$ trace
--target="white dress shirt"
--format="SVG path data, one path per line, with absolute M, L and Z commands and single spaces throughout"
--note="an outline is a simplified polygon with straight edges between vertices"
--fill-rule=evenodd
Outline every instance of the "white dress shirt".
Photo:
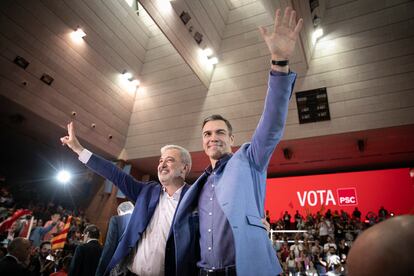
M 182 187 L 180 187 L 171 198 L 165 190 L 161 193 L 159 202 L 149 223 L 138 244 L 136 253 L 131 264 L 129 264 L 128 269 L 132 272 L 140 276 L 153 276 L 164 275 L 164 265 L 166 244 L 176 207 L 177 207 L 182 189 Z

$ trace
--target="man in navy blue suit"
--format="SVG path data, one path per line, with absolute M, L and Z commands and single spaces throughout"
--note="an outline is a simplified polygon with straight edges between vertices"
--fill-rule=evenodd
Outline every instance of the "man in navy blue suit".
M 175 264 L 175 255 L 171 252 L 166 253 L 166 248 L 171 248 L 170 244 L 174 244 L 170 230 L 176 208 L 189 186 L 184 181 L 191 168 L 191 156 L 187 150 L 179 146 L 173 145 L 168 145 L 161 148 L 161 155 L 158 166 L 158 174 L 159 182 L 154 181 L 144 182 L 135 179 L 118 168 L 110 162 L 90 152 L 81 145 L 76 137 L 73 123 L 69 123 L 68 128 L 68 135 L 61 138 L 62 144 L 66 145 L 79 155 L 79 160 L 89 168 L 112 182 L 130 199 L 136 202 L 134 209 L 127 227 L 103 275 L 110 273 L 116 275 L 127 275 L 131 272 L 139 276 L 152 275 L 170 275 L 175 272 L 165 271 L 165 264 Z M 196 256 L 194 256 L 194 260 L 190 261 L 191 266 L 190 270 L 196 269 L 194 265 Z M 193 240 L 192 246 L 196 246 L 197 241 Z
M 100 232 L 97 226 L 90 224 L 84 229 L 83 235 L 84 243 L 78 246 L 77 246 L 68 271 L 68 276 L 87 276 L 94 275 L 102 252 L 102 247 L 98 240 L 100 236 Z
M 122 203 L 118 206 L 117 210 L 118 216 L 112 216 L 110 220 L 108 229 L 106 239 L 100 260 L 96 271 L 95 276 L 103 276 L 108 265 L 115 251 L 117 246 L 121 239 L 131 217 L 134 207 L 133 202 L 127 201 Z
M 7 248 L 8 254 L 0 259 L 0 275 L 4 275 L 23 276 L 30 274 L 30 273 L 26 268 L 30 260 L 30 252 L 31 246 L 29 240 L 19 237 L 17 237 L 11 241 Z

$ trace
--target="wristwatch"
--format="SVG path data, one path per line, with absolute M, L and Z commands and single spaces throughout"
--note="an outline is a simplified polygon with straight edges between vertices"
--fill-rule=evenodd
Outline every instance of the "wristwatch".
M 284 67 L 282 66 L 287 66 L 289 64 L 289 60 L 281 60 L 275 61 L 277 60 L 271 60 L 271 64 L 274 65 L 280 66 Z

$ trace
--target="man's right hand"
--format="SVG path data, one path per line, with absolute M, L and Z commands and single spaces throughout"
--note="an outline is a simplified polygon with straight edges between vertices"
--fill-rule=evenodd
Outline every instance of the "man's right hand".
M 62 145 L 66 145 L 75 152 L 79 155 L 83 150 L 84 149 L 82 145 L 79 142 L 75 134 L 74 125 L 73 127 L 73 122 L 70 122 L 67 126 L 68 132 L 68 136 L 61 137 L 60 139 L 62 143 Z

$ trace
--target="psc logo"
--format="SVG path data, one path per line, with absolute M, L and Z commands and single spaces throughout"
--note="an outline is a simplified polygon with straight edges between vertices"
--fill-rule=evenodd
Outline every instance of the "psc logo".
M 337 189 L 337 193 L 338 197 L 339 205 L 342 206 L 357 205 L 358 203 L 357 199 L 356 190 L 355 188 L 339 188 L 341 189 Z

